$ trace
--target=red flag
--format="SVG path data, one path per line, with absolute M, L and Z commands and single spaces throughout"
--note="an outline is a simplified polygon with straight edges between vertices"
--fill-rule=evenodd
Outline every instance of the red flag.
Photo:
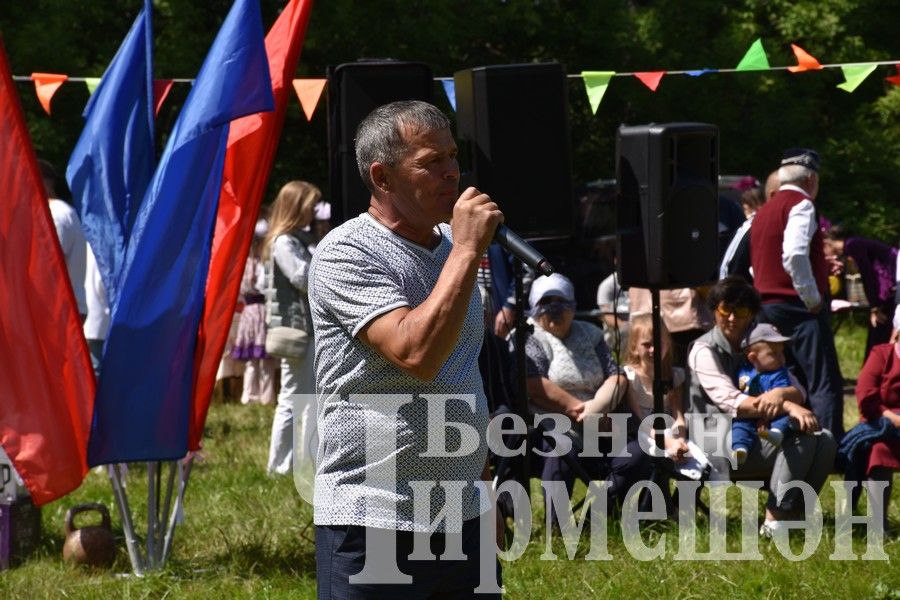
M 0 43 L 0 189 L 4 190 L 0 210 L 0 381 L 0 442 L 27 486 L 35 503 L 40 505 L 64 495 L 78 487 L 87 471 L 86 448 L 95 391 L 94 377 L 72 289 L 29 136 L 3 48 Z
M 896 64 L 895 66 L 897 70 L 898 74 L 893 76 L 886 77 L 885 79 L 889 82 L 895 85 L 900 85 L 900 64 Z
M 637 78 L 652 91 L 656 91 L 662 78 L 666 72 L 664 71 L 657 71 L 655 72 L 637 72 L 633 74 Z
M 257 216 L 283 125 L 292 83 L 313 2 L 309 0 L 290 0 L 265 38 L 275 102 L 275 111 L 247 116 L 231 123 L 206 288 L 206 299 L 194 359 L 194 387 L 191 424 L 189 434 L 189 449 L 195 450 L 199 448 L 217 369 L 227 339 Z
M 155 79 L 153 82 L 153 90 L 155 111 L 154 113 L 157 117 L 163 104 L 173 85 L 173 79 Z

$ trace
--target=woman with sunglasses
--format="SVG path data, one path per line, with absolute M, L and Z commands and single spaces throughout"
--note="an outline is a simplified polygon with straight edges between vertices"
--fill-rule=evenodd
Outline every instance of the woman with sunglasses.
M 712 463 L 721 472 L 730 472 L 732 480 L 768 480 L 770 493 L 760 534 L 770 537 L 776 529 L 783 527 L 782 521 L 805 518 L 802 490 L 797 488 L 783 489 L 789 482 L 802 480 L 818 493 L 833 466 L 836 444 L 830 432 L 820 428 L 815 416 L 805 405 L 805 393 L 794 379 L 793 386 L 780 388 L 755 396 L 741 393 L 736 384 L 736 377 L 745 359 L 741 351 L 741 343 L 752 324 L 761 304 L 759 293 L 742 278 L 731 276 L 721 280 L 710 290 L 707 300 L 716 320 L 714 328 L 696 340 L 690 350 L 688 362 L 691 373 L 691 404 L 693 413 L 722 413 L 734 418 L 756 418 L 767 421 L 786 413 L 794 421 L 797 432 L 786 437 L 778 447 L 762 439 L 749 453 L 745 462 L 739 466 L 730 465 L 725 440 L 698 436 L 696 431 L 690 433 L 709 455 Z M 724 435 L 730 430 L 730 426 L 718 429 Z
M 534 328 L 525 345 L 527 393 L 532 411 L 537 414 L 552 413 L 568 416 L 574 423 L 580 423 L 591 413 L 609 414 L 618 407 L 627 388 L 627 381 L 616 364 L 603 338 L 603 330 L 591 323 L 574 320 L 576 304 L 573 283 L 560 273 L 535 278 L 529 297 Z M 555 444 L 542 435 L 543 451 L 551 454 L 542 459 L 540 470 L 543 481 L 563 481 L 571 495 L 576 475 L 575 461 L 592 479 L 606 479 L 610 484 L 607 492 L 612 502 L 622 502 L 629 489 L 636 481 L 646 478 L 650 472 L 649 457 L 642 452 L 635 436 L 631 436 L 626 446 L 627 455 L 614 457 L 578 456 L 582 439 L 576 428 L 573 447 L 566 457 L 554 456 Z M 608 454 L 608 438 L 601 438 L 600 453 Z

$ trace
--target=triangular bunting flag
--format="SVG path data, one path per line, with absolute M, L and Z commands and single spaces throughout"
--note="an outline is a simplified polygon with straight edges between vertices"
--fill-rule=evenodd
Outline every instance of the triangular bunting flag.
M 794 73 L 809 70 L 819 70 L 823 68 L 817 59 L 809 54 L 804 49 L 794 44 L 790 44 L 798 63 L 798 66 L 792 66 L 788 67 L 789 71 Z
M 50 104 L 53 96 L 61 85 L 68 79 L 68 76 L 63 74 L 37 73 L 32 73 L 31 78 L 35 83 L 36 94 L 42 107 L 49 116 L 51 112 Z
M 90 95 L 94 93 L 100 82 L 100 78 L 92 78 L 94 77 L 88 78 L 86 77 L 84 80 L 85 84 Z
M 454 111 L 456 111 L 455 81 L 454 79 L 445 79 L 441 81 L 446 95 L 451 106 Z
M 760 38 L 753 43 L 739 63 L 736 68 L 737 71 L 758 70 L 766 70 L 770 68 L 769 62 Z
M 656 71 L 654 72 L 637 72 L 633 74 L 637 78 L 652 91 L 656 91 L 662 78 L 666 72 L 664 71 Z
M 157 117 L 163 104 L 173 85 L 173 79 L 156 79 L 153 81 L 154 111 L 154 115 Z
M 713 73 L 718 72 L 718 69 L 704 68 L 703 69 L 686 71 L 685 73 L 690 76 L 694 77 L 698 77 L 708 73 Z
M 611 79 L 615 75 L 615 71 L 583 71 L 581 74 L 584 81 L 588 97 L 592 110 L 592 114 L 596 114 L 599 105 L 607 89 Z
M 293 86 L 306 116 L 308 121 L 311 121 L 312 116 L 321 96 L 323 90 L 326 84 L 327 79 L 294 79 Z
M 836 86 L 848 92 L 853 92 L 876 68 L 877 64 L 864 64 L 860 65 L 846 65 L 840 66 L 846 81 Z
M 885 78 L 887 81 L 895 85 L 900 85 L 900 64 L 897 64 L 896 67 L 898 74 L 896 75 Z

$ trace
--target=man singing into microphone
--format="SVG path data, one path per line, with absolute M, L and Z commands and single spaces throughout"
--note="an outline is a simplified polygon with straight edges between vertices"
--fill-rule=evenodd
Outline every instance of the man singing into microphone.
M 429 103 L 405 100 L 380 107 L 366 117 L 357 130 L 356 153 L 360 174 L 371 193 L 369 210 L 330 232 L 319 245 L 309 275 L 309 296 L 314 325 L 319 437 L 314 505 L 318 598 L 371 597 L 471 597 L 479 582 L 479 554 L 494 551 L 479 544 L 480 499 L 474 481 L 488 478 L 485 439 L 489 413 L 477 362 L 484 329 L 481 302 L 474 282 L 479 262 L 503 216 L 488 196 L 471 187 L 460 195 L 457 150 L 446 116 Z M 403 583 L 360 583 L 357 573 L 378 571 L 366 563 L 384 559 L 381 544 L 378 553 L 367 553 L 373 539 L 387 539 L 396 539 L 396 564 L 406 577 Z M 410 560 L 414 532 L 425 533 L 435 555 L 451 548 L 450 535 L 461 535 L 463 559 Z M 441 448 L 434 448 L 435 414 L 440 422 Z M 421 482 L 436 482 L 429 495 Z M 461 482 L 457 488 L 442 486 L 440 482 Z M 437 519 L 437 532 L 427 533 Z

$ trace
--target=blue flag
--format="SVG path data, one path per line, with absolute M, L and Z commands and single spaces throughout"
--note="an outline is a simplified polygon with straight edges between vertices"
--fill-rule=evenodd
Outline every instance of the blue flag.
M 119 300 L 113 308 L 95 406 L 87 459 L 90 465 L 118 462 L 177 459 L 186 455 L 196 334 L 203 306 L 203 296 L 230 121 L 245 115 L 274 109 L 274 103 L 258 0 L 236 0 L 215 40 L 169 138 L 158 167 L 135 220 L 122 271 Z
M 66 175 L 88 241 L 95 256 L 111 307 L 118 297 L 118 282 L 129 238 L 137 211 L 153 175 L 155 163 L 154 121 L 153 108 L 151 0 L 145 0 L 145 8 L 140 12 L 85 108 L 86 124 L 68 164 Z

